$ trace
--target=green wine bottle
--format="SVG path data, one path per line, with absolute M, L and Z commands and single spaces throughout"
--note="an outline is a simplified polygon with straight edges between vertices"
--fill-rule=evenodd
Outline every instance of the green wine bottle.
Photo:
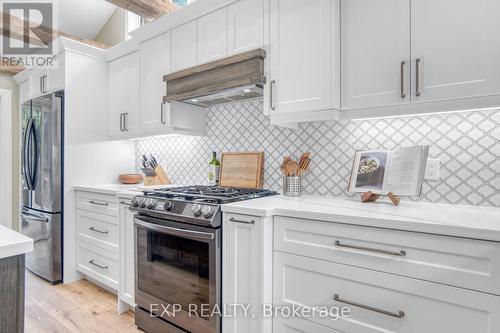
M 218 159 L 217 158 L 216 152 L 212 152 L 212 159 L 209 164 L 209 172 L 208 176 L 209 184 L 212 185 L 218 185 L 219 179 L 219 175 L 220 163 Z

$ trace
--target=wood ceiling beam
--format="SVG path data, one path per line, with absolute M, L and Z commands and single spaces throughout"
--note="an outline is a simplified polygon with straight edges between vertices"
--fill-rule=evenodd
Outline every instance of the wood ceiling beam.
M 167 13 L 177 10 L 178 6 L 174 4 L 169 0 L 105 0 L 117 6 L 127 10 L 136 14 L 140 16 L 149 21 L 157 19 Z
M 105 49 L 109 47 L 108 45 L 98 42 L 78 37 L 61 31 L 55 30 L 49 27 L 41 26 L 35 28 L 36 34 L 26 35 L 23 28 L 26 23 L 23 19 L 0 11 L 0 34 L 3 36 L 22 41 L 29 40 L 32 45 L 42 46 L 50 42 L 59 37 L 63 37 L 77 41 L 98 48 Z M 0 73 L 14 75 L 25 69 L 22 66 L 5 66 L 0 63 Z M 36 26 L 36 24 L 32 24 L 29 26 Z

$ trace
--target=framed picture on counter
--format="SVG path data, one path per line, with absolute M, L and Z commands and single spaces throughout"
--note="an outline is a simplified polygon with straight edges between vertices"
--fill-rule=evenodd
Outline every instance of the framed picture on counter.
M 368 191 L 378 194 L 385 194 L 391 192 L 397 195 L 412 196 L 420 196 L 425 173 L 425 169 L 427 161 L 429 146 L 414 146 L 397 149 L 392 151 L 376 150 L 357 151 L 355 154 L 349 182 L 349 192 L 356 192 L 363 193 Z

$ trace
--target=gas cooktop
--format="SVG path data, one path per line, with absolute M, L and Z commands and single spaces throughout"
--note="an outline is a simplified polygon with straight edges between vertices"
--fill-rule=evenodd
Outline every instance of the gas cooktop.
M 150 216 L 156 218 L 155 223 L 161 223 L 161 220 L 167 220 L 215 228 L 219 227 L 222 221 L 221 204 L 275 195 L 279 193 L 273 191 L 260 189 L 247 189 L 213 186 L 188 186 L 184 187 L 173 187 L 142 191 L 144 193 L 135 197 L 132 201 L 130 209 L 140 215 L 145 216 Z
M 167 188 L 144 191 L 144 196 L 149 197 L 157 197 L 181 200 L 203 202 L 209 202 L 219 204 L 245 200 L 267 196 L 276 195 L 278 192 L 262 189 L 247 189 L 227 187 L 197 185 L 195 186 L 191 186 Z

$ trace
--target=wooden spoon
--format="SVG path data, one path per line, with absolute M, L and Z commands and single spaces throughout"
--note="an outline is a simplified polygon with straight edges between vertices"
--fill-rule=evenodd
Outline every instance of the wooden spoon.
M 290 161 L 288 161 L 285 166 L 286 174 L 288 176 L 297 176 L 298 174 L 299 167 L 298 163 L 292 160 Z
M 291 157 L 289 156 L 285 156 L 281 165 L 281 170 L 284 175 L 287 176 L 286 169 L 286 165 L 290 160 L 291 162 Z

